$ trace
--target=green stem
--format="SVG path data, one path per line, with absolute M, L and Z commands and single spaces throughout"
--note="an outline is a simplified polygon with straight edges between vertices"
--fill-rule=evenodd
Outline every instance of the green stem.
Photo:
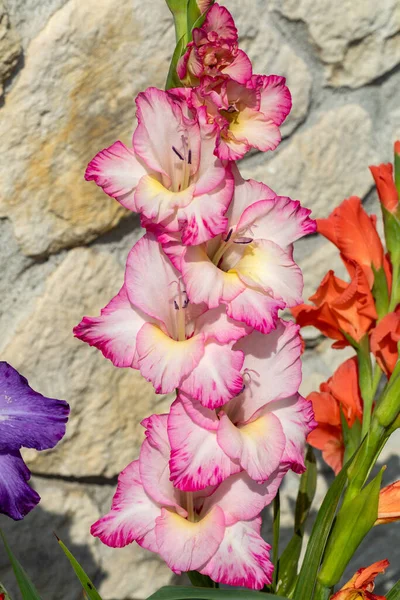
M 279 570 L 279 549 L 280 527 L 280 494 L 279 489 L 273 501 L 273 565 L 274 563 L 273 581 L 274 591 L 276 591 L 276 587 L 278 582 Z
M 176 38 L 176 43 L 178 43 L 182 36 L 187 36 L 187 2 L 180 0 L 166 0 L 168 7 L 173 15 L 174 19 L 175 30 Z
M 323 584 L 317 579 L 315 588 L 314 589 L 313 600 L 328 600 L 330 596 L 331 592 L 331 588 L 327 587 Z
M 392 286 L 390 302 L 389 307 L 389 312 L 393 312 L 400 301 L 400 263 L 396 261 L 393 265 L 393 273 Z
M 363 400 L 363 417 L 361 435 L 362 440 L 370 428 L 372 407 L 374 396 L 373 383 L 372 366 L 370 354 L 369 341 L 368 335 L 365 335 L 361 340 L 357 351 L 359 371 L 359 381 L 360 389 Z

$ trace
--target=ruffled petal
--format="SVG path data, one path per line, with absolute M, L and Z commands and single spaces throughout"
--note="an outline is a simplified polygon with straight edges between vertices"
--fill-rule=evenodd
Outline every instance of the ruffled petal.
M 132 305 L 128 298 L 125 284 L 118 293 L 101 312 L 101 317 L 84 317 L 80 323 L 74 328 L 74 335 L 91 346 L 95 346 L 117 367 L 137 367 L 134 360 L 136 348 L 136 339 L 138 332 L 145 322 L 150 320 L 143 312 Z
M 126 208 L 133 211 L 137 211 L 135 200 L 135 190 L 141 178 L 148 172 L 142 162 L 135 156 L 135 152 L 131 149 L 127 148 L 122 142 L 118 141 L 111 146 L 103 150 L 96 155 L 88 165 L 85 174 L 86 181 L 94 180 L 96 184 L 102 188 L 106 194 L 114 198 Z
M 146 233 L 133 247 L 128 256 L 125 275 L 125 284 L 128 297 L 131 303 L 146 314 L 163 323 L 169 333 L 173 335 L 176 324 L 176 311 L 174 307 L 174 299 L 178 297 L 178 284 L 180 276 L 163 251 L 154 234 Z
M 217 434 L 218 443 L 228 456 L 233 460 L 237 460 L 251 478 L 257 481 L 266 481 L 278 467 L 285 448 L 285 436 L 279 419 L 272 413 L 267 413 L 244 425 L 237 427 L 232 423 L 227 415 L 220 413 L 220 423 Z
M 21 520 L 40 502 L 40 496 L 27 483 L 31 475 L 18 450 L 11 450 L 7 452 L 0 451 L 0 512 L 15 520 Z
M 305 235 L 315 232 L 316 228 L 316 222 L 309 218 L 311 211 L 301 207 L 299 201 L 294 201 L 289 198 L 277 196 L 273 199 L 267 200 L 260 200 L 254 203 L 245 209 L 237 225 L 237 230 L 245 234 L 253 228 L 256 235 L 257 239 L 264 239 L 272 241 L 284 250 L 288 250 L 292 243 Z
M 214 493 L 205 498 L 203 503 L 202 514 L 204 514 L 215 506 L 218 506 L 224 511 L 226 527 L 242 520 L 250 520 L 258 516 L 265 506 L 269 505 L 275 496 L 283 478 L 288 469 L 286 468 L 280 468 L 274 472 L 268 480 L 262 483 L 257 482 L 251 479 L 247 473 L 243 472 L 233 475 L 222 482 Z
M 278 300 L 261 291 L 248 287 L 235 298 L 227 304 L 227 315 L 234 319 L 242 322 L 264 334 L 268 334 L 275 328 L 278 317 L 279 310 L 284 308 L 285 304 L 282 300 Z
M 204 345 L 204 354 L 199 361 L 197 367 L 190 372 L 186 378 L 182 380 L 179 387 L 184 393 L 193 398 L 200 401 L 203 405 L 209 408 L 214 409 L 224 404 L 240 392 L 243 387 L 243 379 L 241 374 L 244 358 L 242 351 L 235 351 L 231 349 L 232 343 L 228 345 L 209 341 Z
M 161 514 L 161 507 L 150 498 L 146 493 L 141 482 L 139 470 L 139 461 L 135 460 L 119 474 L 117 490 L 113 498 L 110 512 L 93 524 L 90 531 L 92 535 L 100 538 L 102 542 L 108 546 L 121 548 L 135 541 L 146 549 L 157 552 L 157 545 L 154 532 L 156 520 Z
M 39 450 L 53 448 L 64 436 L 69 413 L 69 405 L 64 401 L 48 398 L 35 391 L 30 387 L 26 378 L 19 374 L 17 370 L 5 362 L 0 362 L 0 452 L 19 450 L 22 446 Z M 12 460 L 14 468 L 21 473 L 23 469 L 17 465 L 17 460 Z
M 195 331 L 205 335 L 206 340 L 214 339 L 223 345 L 233 341 L 236 341 L 247 335 L 251 332 L 251 329 L 244 324 L 228 317 L 224 306 L 223 305 L 217 308 L 208 310 L 198 317 L 195 322 Z
M 136 99 L 138 126 L 133 137 L 133 145 L 136 152 L 149 168 L 164 175 L 169 183 L 173 182 L 174 174 L 179 167 L 179 159 L 174 152 L 173 147 L 180 151 L 182 146 L 182 135 L 186 135 L 192 155 L 192 172 L 196 171 L 198 167 L 200 144 L 199 126 L 196 122 L 185 119 L 180 104 L 170 93 L 149 86 L 144 92 L 139 93 Z
M 243 50 L 238 50 L 236 55 L 232 62 L 226 66 L 222 68 L 222 73 L 229 76 L 235 81 L 239 83 L 244 84 L 252 77 L 252 65 L 250 60 Z
M 161 516 L 157 518 L 156 533 L 158 552 L 173 571 L 178 574 L 188 571 L 197 570 L 211 558 L 218 548 L 224 536 L 225 528 L 225 521 L 223 511 L 218 507 L 214 507 L 206 516 L 196 523 L 187 520 L 163 508 Z
M 241 586 L 252 589 L 260 590 L 272 581 L 273 566 L 269 557 L 270 546 L 263 540 L 260 534 L 261 524 L 261 518 L 257 518 L 251 521 L 241 521 L 226 528 L 224 538 L 215 554 L 200 572 L 211 577 L 213 581 L 234 586 Z
M 271 119 L 278 126 L 282 124 L 291 110 L 292 102 L 290 91 L 286 85 L 286 81 L 284 77 L 273 75 L 266 76 L 256 75 L 257 83 L 257 87 L 260 92 L 260 110 L 267 119 Z
M 303 279 L 301 271 L 288 254 L 283 251 L 277 244 L 266 240 L 255 240 L 254 242 L 244 247 L 243 256 L 235 266 L 235 270 L 241 279 L 246 285 L 260 289 L 278 299 L 283 300 L 288 307 L 294 306 L 302 302 Z
M 245 388 L 242 394 L 233 399 L 225 410 L 234 422 L 246 422 L 259 410 L 271 402 L 287 398 L 297 393 L 301 380 L 301 362 L 300 358 L 302 349 L 298 326 L 291 322 L 286 322 L 279 320 L 275 330 L 266 335 L 255 331 L 235 344 L 235 349 L 241 349 L 245 354 L 244 371 L 248 373 L 245 377 Z
M 204 354 L 204 339 L 201 334 L 184 341 L 177 341 L 171 338 L 155 325 L 148 323 L 142 327 L 137 337 L 137 343 L 138 363 L 141 374 L 152 383 L 157 393 L 168 393 L 181 386 L 185 377 L 194 372 Z
M 268 407 L 279 420 L 285 437 L 285 446 L 281 461 L 282 462 L 289 465 L 291 469 L 297 473 L 301 473 L 305 471 L 304 457 L 306 440 L 309 433 L 318 425 L 314 418 L 314 414 L 311 402 L 297 394 L 290 398 L 269 404 Z
M 146 492 L 153 501 L 163 506 L 172 507 L 183 516 L 187 516 L 187 512 L 180 507 L 179 502 L 179 491 L 175 489 L 170 479 L 169 465 L 170 453 L 170 447 L 167 430 L 167 425 L 168 415 L 154 415 L 145 419 L 142 423 L 146 428 L 146 439 L 142 445 L 139 458 L 139 469 L 141 482 Z
M 260 112 L 245 107 L 239 114 L 237 122 L 231 123 L 229 130 L 236 140 L 264 152 L 275 149 L 279 144 L 281 140 L 281 136 L 279 128 L 274 122 L 268 119 Z M 230 145 L 230 140 L 228 137 L 227 144 Z
M 175 486 L 184 491 L 194 491 L 218 484 L 232 474 L 239 472 L 241 468 L 239 464 L 233 462 L 219 446 L 215 429 L 210 430 L 203 427 L 194 422 L 189 415 L 182 401 L 178 398 L 172 405 L 168 419 L 168 433 L 171 446 L 171 453 L 170 466 L 171 478 Z M 213 413 L 215 424 L 219 423 L 215 413 Z

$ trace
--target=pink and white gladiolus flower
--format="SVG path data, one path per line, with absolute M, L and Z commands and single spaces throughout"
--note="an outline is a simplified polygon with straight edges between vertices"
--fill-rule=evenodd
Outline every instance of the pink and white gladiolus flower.
M 204 78 L 199 86 L 193 90 L 188 100 L 190 105 L 198 109 L 206 107 L 208 124 L 217 125 L 219 132 L 216 142 L 215 155 L 224 160 L 235 161 L 241 159 L 253 147 L 263 152 L 274 150 L 281 141 L 280 127 L 286 118 L 290 111 L 292 103 L 291 96 L 284 77 L 273 75 L 254 75 L 244 84 L 230 79 L 220 82 L 208 77 Z
M 167 415 L 154 415 L 142 421 L 146 431 L 146 439 L 142 446 L 139 459 L 133 462 L 120 474 L 117 488 L 110 511 L 92 526 L 91 533 L 110 547 L 123 547 L 135 541 L 142 547 L 159 554 L 171 569 L 176 573 L 196 570 L 218 582 L 258 589 L 271 582 L 272 566 L 269 557 L 270 546 L 260 537 L 261 518 L 258 513 L 274 499 L 285 470 L 278 470 L 262 485 L 253 482 L 244 472 L 234 475 L 217 487 L 210 487 L 200 492 L 184 493 L 175 488 L 169 478 L 168 464 L 170 451 L 167 429 Z
M 150 88 L 139 94 L 136 100 L 138 124 L 133 136 L 132 148 L 119 141 L 98 153 L 88 165 L 85 175 L 86 180 L 92 180 L 108 194 L 128 209 L 141 214 L 143 226 L 149 227 L 156 225 L 163 230 L 170 232 L 181 231 L 183 244 L 199 244 L 224 231 L 226 224 L 225 215 L 233 194 L 233 181 L 229 168 L 214 155 L 218 129 L 216 125 L 207 124 L 203 118 L 200 122 L 195 111 L 190 110 L 184 98 L 155 88 Z
M 233 319 L 241 321 L 263 333 L 268 333 L 274 328 L 280 309 L 294 306 L 302 302 L 303 279 L 301 271 L 293 259 L 293 242 L 308 233 L 315 231 L 315 222 L 309 217 L 310 211 L 301 207 L 299 202 L 285 197 L 280 197 L 264 184 L 251 180 L 244 181 L 235 168 L 235 195 L 228 212 L 228 225 L 225 233 L 203 244 L 184 248 L 167 236 L 161 236 L 165 250 L 181 273 L 189 299 L 195 303 L 206 303 L 209 308 L 217 308 L 221 303 L 226 305 L 227 314 Z
M 242 368 L 244 356 L 241 350 L 231 350 L 234 343 L 250 331 L 248 327 L 229 318 L 223 306 L 208 311 L 206 305 L 190 305 L 179 273 L 173 266 L 152 234 L 146 234 L 132 249 L 128 257 L 124 284 L 120 291 L 101 312 L 101 317 L 85 317 L 74 330 L 75 336 L 98 348 L 118 367 L 130 367 L 140 370 L 141 374 L 154 385 L 156 393 L 169 393 L 179 388 L 211 409 L 223 404 L 240 392 L 243 386 Z
M 215 3 L 210 9 L 202 26 L 193 30 L 193 41 L 188 44 L 186 52 L 179 61 L 177 67 L 177 73 L 180 79 L 189 85 L 196 85 L 206 76 L 217 78 L 230 78 L 239 83 L 245 84 L 252 76 L 252 65 L 246 54 L 238 48 L 238 33 L 232 17 L 228 9 Z
M 219 483 L 231 475 L 236 469 L 246 471 L 249 477 L 259 482 L 265 481 L 279 468 L 291 469 L 298 473 L 305 471 L 303 456 L 307 434 L 316 426 L 313 417 L 312 405 L 297 393 L 301 380 L 301 343 L 298 326 L 290 322 L 279 321 L 276 329 L 266 336 L 256 331 L 236 343 L 235 348 L 240 348 L 245 354 L 243 373 L 245 383 L 242 393 L 216 411 L 205 408 L 193 399 L 180 392 L 171 408 L 168 420 L 168 433 L 172 452 L 170 464 L 171 478 L 177 488 L 187 491 L 194 491 Z

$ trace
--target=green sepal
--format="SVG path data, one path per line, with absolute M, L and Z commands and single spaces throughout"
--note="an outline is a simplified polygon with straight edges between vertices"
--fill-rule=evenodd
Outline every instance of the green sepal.
M 301 477 L 296 503 L 295 513 L 294 534 L 282 554 L 279 560 L 279 583 L 276 591 L 290 596 L 294 589 L 297 577 L 298 563 L 301 551 L 304 532 L 304 527 L 315 495 L 317 478 L 317 468 L 315 456 L 312 448 L 308 445 L 305 460 L 306 470 Z
M 81 584 L 84 591 L 89 599 L 90 600 L 102 600 L 94 585 L 83 569 L 79 563 L 61 540 L 56 536 L 58 543 L 64 552 L 67 557 Z
M 173 16 L 174 20 L 176 39 L 177 43 L 182 37 L 187 37 L 187 6 L 188 0 L 166 0 L 167 5 Z
M 386 246 L 389 252 L 391 259 L 393 265 L 400 263 L 400 221 L 399 216 L 390 212 L 382 205 L 382 211 L 384 224 L 385 234 Z
M 2 531 L 0 531 L 1 536 L 9 559 L 12 566 L 17 583 L 20 590 L 21 594 L 23 600 L 42 600 L 37 590 L 26 572 L 22 566 L 12 552 Z
M 345 416 L 341 407 L 340 408 L 341 425 L 345 449 L 344 463 L 354 454 L 358 447 L 360 443 L 361 433 L 361 423 L 356 419 L 352 427 L 349 427 L 347 420 Z
M 400 360 L 398 359 L 392 374 L 382 394 L 374 413 L 376 418 L 381 425 L 386 428 L 390 427 L 399 416 L 400 408 Z
M 165 86 L 166 91 L 167 90 L 178 87 L 183 87 L 183 85 L 177 74 L 177 65 L 180 58 L 186 45 L 185 40 L 185 36 L 182 36 L 179 40 L 175 48 L 174 52 L 172 56 L 170 65 Z
M 318 578 L 323 585 L 328 588 L 337 584 L 350 560 L 361 542 L 374 525 L 377 518 L 379 497 L 383 470 L 381 470 L 377 476 L 356 496 L 349 501 L 344 503 L 337 515 L 334 527 L 326 549 L 324 560 Z
M 394 179 L 398 194 L 400 200 L 400 155 L 396 152 L 394 152 Z
M 187 9 L 187 24 L 188 42 L 192 41 L 192 33 L 193 29 L 201 27 L 206 17 L 206 15 L 209 9 L 202 14 L 198 6 L 197 0 L 188 0 Z M 215 0 L 212 1 L 209 8 L 211 7 Z
M 230 589 L 215 589 L 199 587 L 169 586 L 165 586 L 150 596 L 147 600 L 235 600 L 288 600 L 284 597 L 262 592 L 258 592 L 250 590 Z
M 377 270 L 371 264 L 374 276 L 374 281 L 372 289 L 372 294 L 375 300 L 376 308 L 379 319 L 383 318 L 388 312 L 389 306 L 389 298 L 388 285 L 385 271 L 383 267 Z

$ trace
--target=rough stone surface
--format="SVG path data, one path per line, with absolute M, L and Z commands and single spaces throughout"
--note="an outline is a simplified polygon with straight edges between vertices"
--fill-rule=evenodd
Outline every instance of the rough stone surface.
M 236 24 L 240 33 L 241 45 L 251 58 L 254 72 L 264 74 L 277 74 L 285 76 L 292 95 L 293 103 L 292 111 L 282 127 L 283 136 L 290 134 L 306 117 L 310 103 L 312 80 L 311 74 L 305 62 L 289 45 L 285 43 L 265 10 L 265 2 L 261 0 L 232 0 L 229 4 L 229 8 L 234 16 Z
M 7 11 L 3 1 L 0 0 L 0 99 L 3 94 L 4 84 L 13 72 L 21 53 L 21 45 L 19 36 L 17 32 L 11 25 Z
M 44 393 L 67 399 L 73 408 L 67 436 L 55 451 L 23 453 L 33 472 L 47 476 L 32 479 L 42 496 L 42 503 L 22 524 L 0 519 L 14 549 L 38 585 L 42 598 L 72 600 L 81 597 L 80 586 L 52 537 L 54 529 L 84 565 L 105 600 L 129 600 L 144 598 L 172 579 L 169 571 L 155 556 L 133 545 L 123 550 L 111 550 L 89 536 L 89 525 L 109 508 L 117 473 L 137 455 L 143 431 L 138 422 L 150 413 L 165 411 L 171 399 L 156 396 L 136 371 L 115 369 L 99 352 L 73 338 L 71 331 L 84 314 L 96 314 L 120 287 L 127 253 L 139 235 L 138 218 L 122 211 L 116 203 L 82 178 L 86 164 L 98 150 L 119 138 L 128 143 L 134 126 L 134 96 L 149 85 L 163 86 L 174 43 L 172 22 L 164 0 L 100 0 L 0 0 L 0 85 L 5 79 L 4 104 L 0 109 L 1 160 L 0 165 L 0 297 L 0 354 L 26 375 L 32 385 Z M 397 0 L 385 0 L 382 4 L 361 0 L 336 2 L 300 0 L 226 0 L 236 19 L 243 47 L 251 57 L 255 72 L 286 75 L 294 103 L 291 115 L 282 128 L 284 140 L 274 153 L 252 153 L 241 164 L 243 175 L 264 180 L 280 194 L 288 194 L 312 208 L 315 216 L 324 217 L 348 195 L 360 195 L 369 211 L 376 212 L 378 205 L 367 164 L 390 161 L 393 141 L 400 138 L 398 35 L 400 24 Z M 353 351 L 336 351 L 313 327 L 303 330 L 307 345 L 303 358 L 302 394 L 315 390 Z M 342 277 L 346 274 L 335 247 L 317 234 L 299 242 L 294 253 L 304 272 L 306 300 L 315 290 L 329 267 Z M 377 592 L 382 594 L 400 575 L 397 527 L 377 528 L 361 547 L 345 575 L 349 577 L 357 568 L 387 556 L 393 563 Z M 289 475 L 282 489 L 282 545 L 290 538 L 298 476 Z M 388 464 L 384 482 L 399 478 L 398 435 L 386 447 L 381 460 Z M 321 466 L 314 512 L 333 477 L 328 469 Z M 10 568 L 0 548 L 0 578 L 17 598 Z M 269 542 L 272 538 L 267 520 L 265 531 Z
M 368 164 L 373 164 L 378 158 L 371 144 L 372 124 L 367 112 L 358 105 L 350 104 L 330 111 L 319 118 L 317 122 L 294 137 L 278 154 L 267 162 L 257 155 L 241 162 L 241 171 L 244 176 L 264 181 L 279 194 L 301 199 L 304 204 L 312 209 L 314 218 L 325 216 L 345 198 L 351 195 L 364 196 L 374 185 L 368 169 Z
M 400 5 L 397 0 L 389 0 L 379 3 L 369 0 L 344 0 L 340 2 L 303 0 L 273 0 L 272 6 L 290 20 L 301 21 L 306 24 L 311 41 L 317 54 L 325 66 L 325 78 L 327 83 L 334 87 L 347 86 L 353 88 L 360 87 L 386 73 L 400 62 Z
M 142 418 L 152 412 L 161 412 L 168 403 L 162 396 L 155 397 L 152 386 L 143 381 L 139 373 L 129 369 L 118 369 L 105 359 L 97 349 L 91 348 L 72 336 L 72 329 L 84 315 L 97 315 L 99 311 L 119 289 L 123 281 L 123 270 L 114 258 L 107 253 L 98 250 L 81 248 L 72 250 L 49 278 L 43 293 L 32 306 L 30 314 L 21 321 L 9 341 L 2 340 L 2 359 L 9 362 L 27 377 L 31 385 L 46 395 L 65 399 L 70 403 L 72 412 L 67 434 L 57 450 L 39 453 L 32 451 L 27 454 L 31 468 L 37 472 L 54 473 L 77 476 L 88 475 L 116 475 L 137 455 L 142 438 L 142 429 L 139 423 Z
M 147 552 L 135 544 L 123 549 L 110 549 L 90 535 L 90 527 L 109 507 L 113 490 L 110 486 L 86 485 L 34 478 L 32 482 L 42 499 L 40 505 L 22 522 L 15 523 L 0 516 L 0 524 L 15 552 L 36 585 L 41 596 L 53 600 L 75 600 L 82 597 L 82 589 L 67 559 L 57 544 L 54 533 L 62 540 L 82 565 L 98 590 L 103 600 L 110 600 L 118 598 L 145 598 L 156 591 L 157 587 L 170 583 L 173 575 L 164 563 L 154 555 Z M 14 577 L 9 568 L 6 554 L 0 551 L 0 580 L 14 599 L 19 597 Z
M 52 16 L 46 26 L 30 44 L 25 66 L 7 98 L 1 115 L 0 136 L 4 141 L 2 151 L 8 159 L 0 164 L 1 189 L 0 194 L 0 215 L 9 217 L 13 222 L 17 239 L 26 254 L 39 255 L 89 241 L 117 224 L 125 212 L 119 204 L 83 180 L 84 167 L 96 152 L 120 138 L 128 142 L 133 130 L 135 95 L 148 84 L 162 86 L 167 72 L 169 55 L 173 44 L 172 30 L 167 8 L 160 3 L 157 21 L 151 5 L 125 0 L 116 5 L 113 1 L 71 0 Z

